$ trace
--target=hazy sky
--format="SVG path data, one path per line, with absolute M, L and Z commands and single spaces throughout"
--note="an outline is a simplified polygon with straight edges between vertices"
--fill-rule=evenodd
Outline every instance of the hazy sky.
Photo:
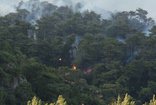
M 71 0 L 73 3 L 78 2 L 82 2 L 86 4 L 84 4 L 85 8 L 86 8 L 90 9 L 98 7 L 102 8 L 108 11 L 112 11 L 112 12 L 117 10 L 118 11 L 123 11 L 136 10 L 137 8 L 141 8 L 147 10 L 149 14 L 149 16 L 150 16 L 156 20 L 156 0 Z M 14 5 L 18 5 L 19 1 L 22 1 L 20 0 L 0 0 L 0 14 L 3 15 L 7 14 L 9 12 L 15 11 L 14 7 L 16 6 Z M 60 1 L 56 3 L 59 5 L 60 5 L 64 3 L 66 1 L 71 1 L 69 0 L 40 0 L 43 1 L 47 1 L 51 2 L 51 3 L 55 1 Z M 27 0 L 22 0 L 25 1 L 29 1 Z

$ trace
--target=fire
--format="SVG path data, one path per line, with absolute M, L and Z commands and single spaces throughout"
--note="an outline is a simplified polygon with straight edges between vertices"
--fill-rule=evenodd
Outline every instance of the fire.
M 73 65 L 72 69 L 76 70 L 77 68 L 77 67 Z
M 62 58 L 59 58 L 59 61 L 62 61 Z
M 86 71 L 83 71 L 84 74 L 86 74 L 92 71 L 92 69 L 90 69 Z

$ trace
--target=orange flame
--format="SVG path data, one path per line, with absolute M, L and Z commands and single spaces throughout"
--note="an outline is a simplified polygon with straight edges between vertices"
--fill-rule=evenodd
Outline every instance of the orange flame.
M 76 70 L 77 68 L 77 67 L 73 65 L 72 69 Z
M 84 74 L 86 74 L 92 71 L 92 69 L 90 69 L 86 71 L 83 71 Z
M 62 58 L 59 58 L 59 61 L 62 61 Z

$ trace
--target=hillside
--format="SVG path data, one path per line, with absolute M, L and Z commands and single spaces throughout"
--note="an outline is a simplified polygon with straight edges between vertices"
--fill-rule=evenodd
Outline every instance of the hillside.
M 148 12 L 140 8 L 134 11 L 124 11 L 115 13 L 111 13 L 111 18 L 107 19 L 103 19 L 100 14 L 98 14 L 94 11 L 85 10 L 84 12 L 78 10 L 83 6 L 79 3 L 74 7 L 62 6 L 59 7 L 53 4 L 46 2 L 40 2 L 37 0 L 31 0 L 27 2 L 20 2 L 16 8 L 18 12 L 13 12 L 0 17 L 0 97 L 0 101 L 2 105 L 24 105 L 35 96 L 42 100 L 42 103 L 47 103 L 55 102 L 60 94 L 65 98 L 67 105 L 105 105 L 114 102 L 119 95 L 123 98 L 127 92 L 131 96 L 131 100 L 135 101 L 136 105 L 143 104 L 150 101 L 156 92 L 156 66 L 156 28 L 154 20 L 147 16 Z

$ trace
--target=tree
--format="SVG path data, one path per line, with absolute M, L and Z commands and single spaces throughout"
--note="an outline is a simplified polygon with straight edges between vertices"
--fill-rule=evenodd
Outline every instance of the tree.
M 88 24 L 86 27 L 86 33 L 97 34 L 101 33 L 102 30 L 101 25 L 99 22 L 94 21 L 89 23 Z
M 148 30 L 152 33 L 149 35 L 154 37 L 156 33 L 156 26 L 153 26 L 151 30 Z
M 56 35 L 55 33 L 55 29 L 57 25 L 61 20 L 62 22 L 63 16 L 62 14 L 58 12 L 54 12 L 52 15 L 48 16 L 43 16 L 41 19 L 37 20 L 37 22 L 36 26 L 38 27 L 37 32 L 37 36 L 38 40 L 45 40 L 45 39 L 50 42 L 53 40 Z
M 90 23 L 91 22 L 100 22 L 101 15 L 100 17 L 100 15 L 95 13 L 94 11 L 90 11 L 90 13 L 88 10 L 84 12 L 83 15 L 84 15 L 83 19 L 86 25 Z
M 126 94 L 124 100 L 122 102 L 122 100 L 119 95 L 117 101 L 110 104 L 111 105 L 135 105 L 135 101 L 130 101 L 131 97 L 130 95 Z
M 113 37 L 115 38 L 120 37 L 123 39 L 126 39 L 128 34 L 132 33 L 131 29 L 128 24 L 123 21 L 107 28 L 106 32 L 108 36 Z
M 31 13 L 27 10 L 25 9 L 18 9 L 18 6 L 17 8 L 18 16 L 19 20 L 25 21 L 27 21 L 26 18 L 27 20 L 27 16 Z
M 129 62 L 137 57 L 137 55 L 139 55 L 142 51 L 141 52 L 142 48 L 140 48 L 144 46 L 143 43 L 146 38 L 143 33 L 139 32 L 137 32 L 137 33 L 129 35 L 127 39 L 126 40 L 126 51 L 127 49 L 126 54 L 127 58 L 126 63 L 130 63 Z
M 49 105 L 67 105 L 65 99 L 61 96 L 63 95 L 59 95 L 58 99 L 57 99 L 56 103 L 50 103 Z M 35 95 L 32 100 L 33 101 L 29 101 L 28 100 L 27 105 L 42 105 L 41 102 L 41 100 L 38 100 L 38 99 Z M 47 103 L 44 105 L 48 105 L 49 104 Z
M 151 61 L 155 60 L 156 56 L 155 55 L 156 41 L 156 37 L 154 35 L 154 27 L 150 30 L 152 31 L 151 35 L 143 39 L 145 40 L 141 41 L 140 39 L 141 44 L 140 47 L 140 50 L 141 48 L 139 56 L 146 61 Z
M 124 84 L 124 87 L 127 87 L 129 92 L 132 95 L 130 96 L 137 97 L 138 97 L 138 93 L 137 95 L 136 93 L 140 92 L 141 88 L 142 87 L 146 87 L 148 82 L 148 72 L 145 68 L 145 64 L 141 61 L 143 60 L 134 60 L 132 61 L 127 65 L 124 67 L 124 72 L 121 78 L 123 79 L 119 79 L 119 85 L 120 83 Z
M 26 104 L 27 102 L 27 100 L 29 100 L 35 95 L 33 91 L 32 92 L 32 87 L 30 83 L 28 82 L 23 82 L 23 83 L 18 86 L 20 87 L 17 87 L 15 91 L 15 95 L 18 100 L 20 100 L 21 103 L 19 104 Z
M 6 90 L 2 87 L 0 87 L 0 100 L 2 105 L 5 105 L 5 101 L 7 96 L 7 94 Z
M 142 88 L 140 92 L 139 91 L 139 96 L 140 100 L 144 100 L 142 101 L 146 102 L 152 98 L 152 92 L 150 88 Z

